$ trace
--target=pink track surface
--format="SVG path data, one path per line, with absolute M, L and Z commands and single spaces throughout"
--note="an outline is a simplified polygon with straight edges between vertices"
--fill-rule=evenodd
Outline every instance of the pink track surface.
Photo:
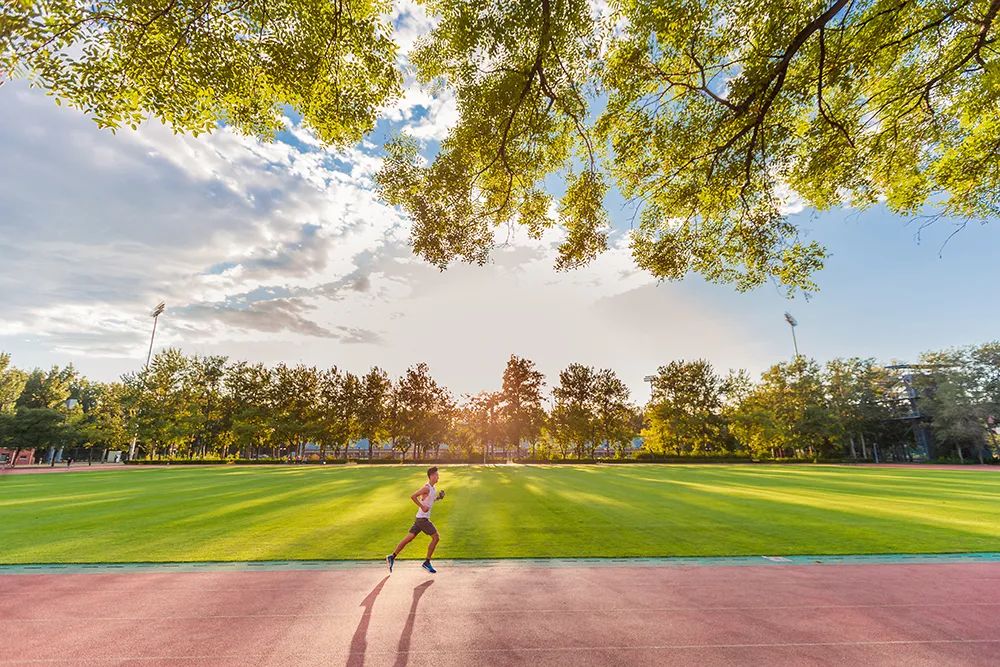
M 405 561 L 390 575 L 376 567 L 303 571 L 130 572 L 83 574 L 10 574 L 0 576 L 0 617 L 5 637 L 0 664 L 245 665 L 770 665 L 998 665 L 1000 656 L 1000 563 L 683 567 L 544 567 L 517 565 L 442 567 L 436 576 L 424 574 L 414 561 Z

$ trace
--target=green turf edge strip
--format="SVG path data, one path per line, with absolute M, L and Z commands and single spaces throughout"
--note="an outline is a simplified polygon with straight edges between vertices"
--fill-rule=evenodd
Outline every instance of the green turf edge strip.
M 587 567 L 688 567 L 821 565 L 886 564 L 914 564 L 1000 562 L 1000 552 L 979 552 L 975 553 L 846 555 L 713 557 L 628 558 L 536 558 L 514 559 L 469 559 L 436 561 L 439 567 L 537 567 L 560 568 Z M 0 575 L 29 574 L 61 574 L 135 572 L 163 573 L 168 572 L 233 571 L 287 571 L 368 569 L 385 567 L 384 563 L 377 561 L 265 561 L 231 562 L 209 561 L 203 562 L 146 563 L 40 564 L 18 565 L 0 565 Z M 409 561 L 399 561 L 401 566 L 417 563 L 418 559 Z

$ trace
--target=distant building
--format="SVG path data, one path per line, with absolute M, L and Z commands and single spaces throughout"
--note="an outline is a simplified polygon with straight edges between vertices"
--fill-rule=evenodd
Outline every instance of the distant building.
M 352 459 L 363 458 L 368 458 L 368 439 L 361 439 L 340 450 L 342 456 Z M 374 446 L 372 450 L 372 454 L 374 458 L 393 458 L 395 454 L 392 446 L 389 442 L 384 444 Z M 304 445 L 304 455 L 307 457 L 314 456 L 319 457 L 321 449 L 319 444 L 315 443 L 308 443 Z M 326 451 L 327 457 L 332 457 L 334 453 L 333 447 L 327 447 Z
M 35 462 L 34 458 L 35 452 L 33 449 L 23 449 L 18 453 L 17 460 L 13 463 L 18 466 L 23 465 L 30 465 Z M 10 464 L 12 458 L 15 450 L 0 448 L 0 463 L 5 464 Z
M 609 445 L 607 441 L 602 441 L 599 446 L 595 449 L 595 456 L 598 458 L 614 458 L 617 454 L 617 450 Z M 625 456 L 629 457 L 642 449 L 644 440 L 640 437 L 633 438 L 628 447 L 624 449 Z

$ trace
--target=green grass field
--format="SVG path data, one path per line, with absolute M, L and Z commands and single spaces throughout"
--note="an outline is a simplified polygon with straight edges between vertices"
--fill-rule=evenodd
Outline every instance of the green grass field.
M 1000 551 L 1000 474 L 992 472 L 799 466 L 630 465 L 626 466 L 444 467 L 439 487 L 447 490 L 447 498 L 435 506 L 433 519 L 442 532 L 439 558 L 690 556 Z M 407 497 L 425 480 L 422 467 L 239 467 L 229 466 L 0 476 L 0 563 L 117 562 L 382 558 L 405 533 L 416 510 Z M 422 557 L 426 538 L 421 536 L 404 556 Z

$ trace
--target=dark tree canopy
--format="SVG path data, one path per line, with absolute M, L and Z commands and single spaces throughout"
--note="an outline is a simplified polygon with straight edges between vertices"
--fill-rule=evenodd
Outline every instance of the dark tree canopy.
M 613 185 L 634 205 L 633 253 L 638 266 L 665 280 L 693 273 L 746 290 L 772 278 L 792 289 L 813 289 L 812 276 L 825 260 L 821 246 L 801 238 L 786 214 L 790 200 L 814 207 L 884 205 L 905 216 L 928 211 L 962 220 L 991 218 L 1000 210 L 1000 69 L 997 47 L 999 0 L 698 0 L 616 0 L 605 16 L 595 16 L 588 0 L 547 0 L 486 3 L 467 0 L 425 0 L 425 7 L 438 21 L 409 57 L 422 83 L 454 91 L 460 117 L 429 164 L 422 161 L 421 146 L 405 136 L 391 141 L 377 183 L 383 198 L 411 216 L 414 252 L 443 269 L 454 261 L 487 262 L 498 227 L 520 224 L 535 238 L 555 224 L 564 230 L 555 268 L 568 269 L 585 264 L 607 248 L 609 226 L 604 197 Z M 24 77 L 90 114 L 104 126 L 134 125 L 150 113 L 182 132 L 204 132 L 224 121 L 243 132 L 270 138 L 278 128 L 283 104 L 294 108 L 323 141 L 339 145 L 355 141 L 373 127 L 381 110 L 400 90 L 399 66 L 384 3 L 371 0 L 102 0 L 13 0 L 0 12 L 0 74 Z
M 0 20 L 0 72 L 21 76 L 93 116 L 102 127 L 136 126 L 150 114 L 179 131 L 197 134 L 213 130 L 222 121 L 245 133 L 269 138 L 282 128 L 282 106 L 291 105 L 324 142 L 340 146 L 355 142 L 373 128 L 380 108 L 399 91 L 401 78 L 396 67 L 397 48 L 385 13 L 389 5 L 378 0 L 57 0 L 4 2 Z

